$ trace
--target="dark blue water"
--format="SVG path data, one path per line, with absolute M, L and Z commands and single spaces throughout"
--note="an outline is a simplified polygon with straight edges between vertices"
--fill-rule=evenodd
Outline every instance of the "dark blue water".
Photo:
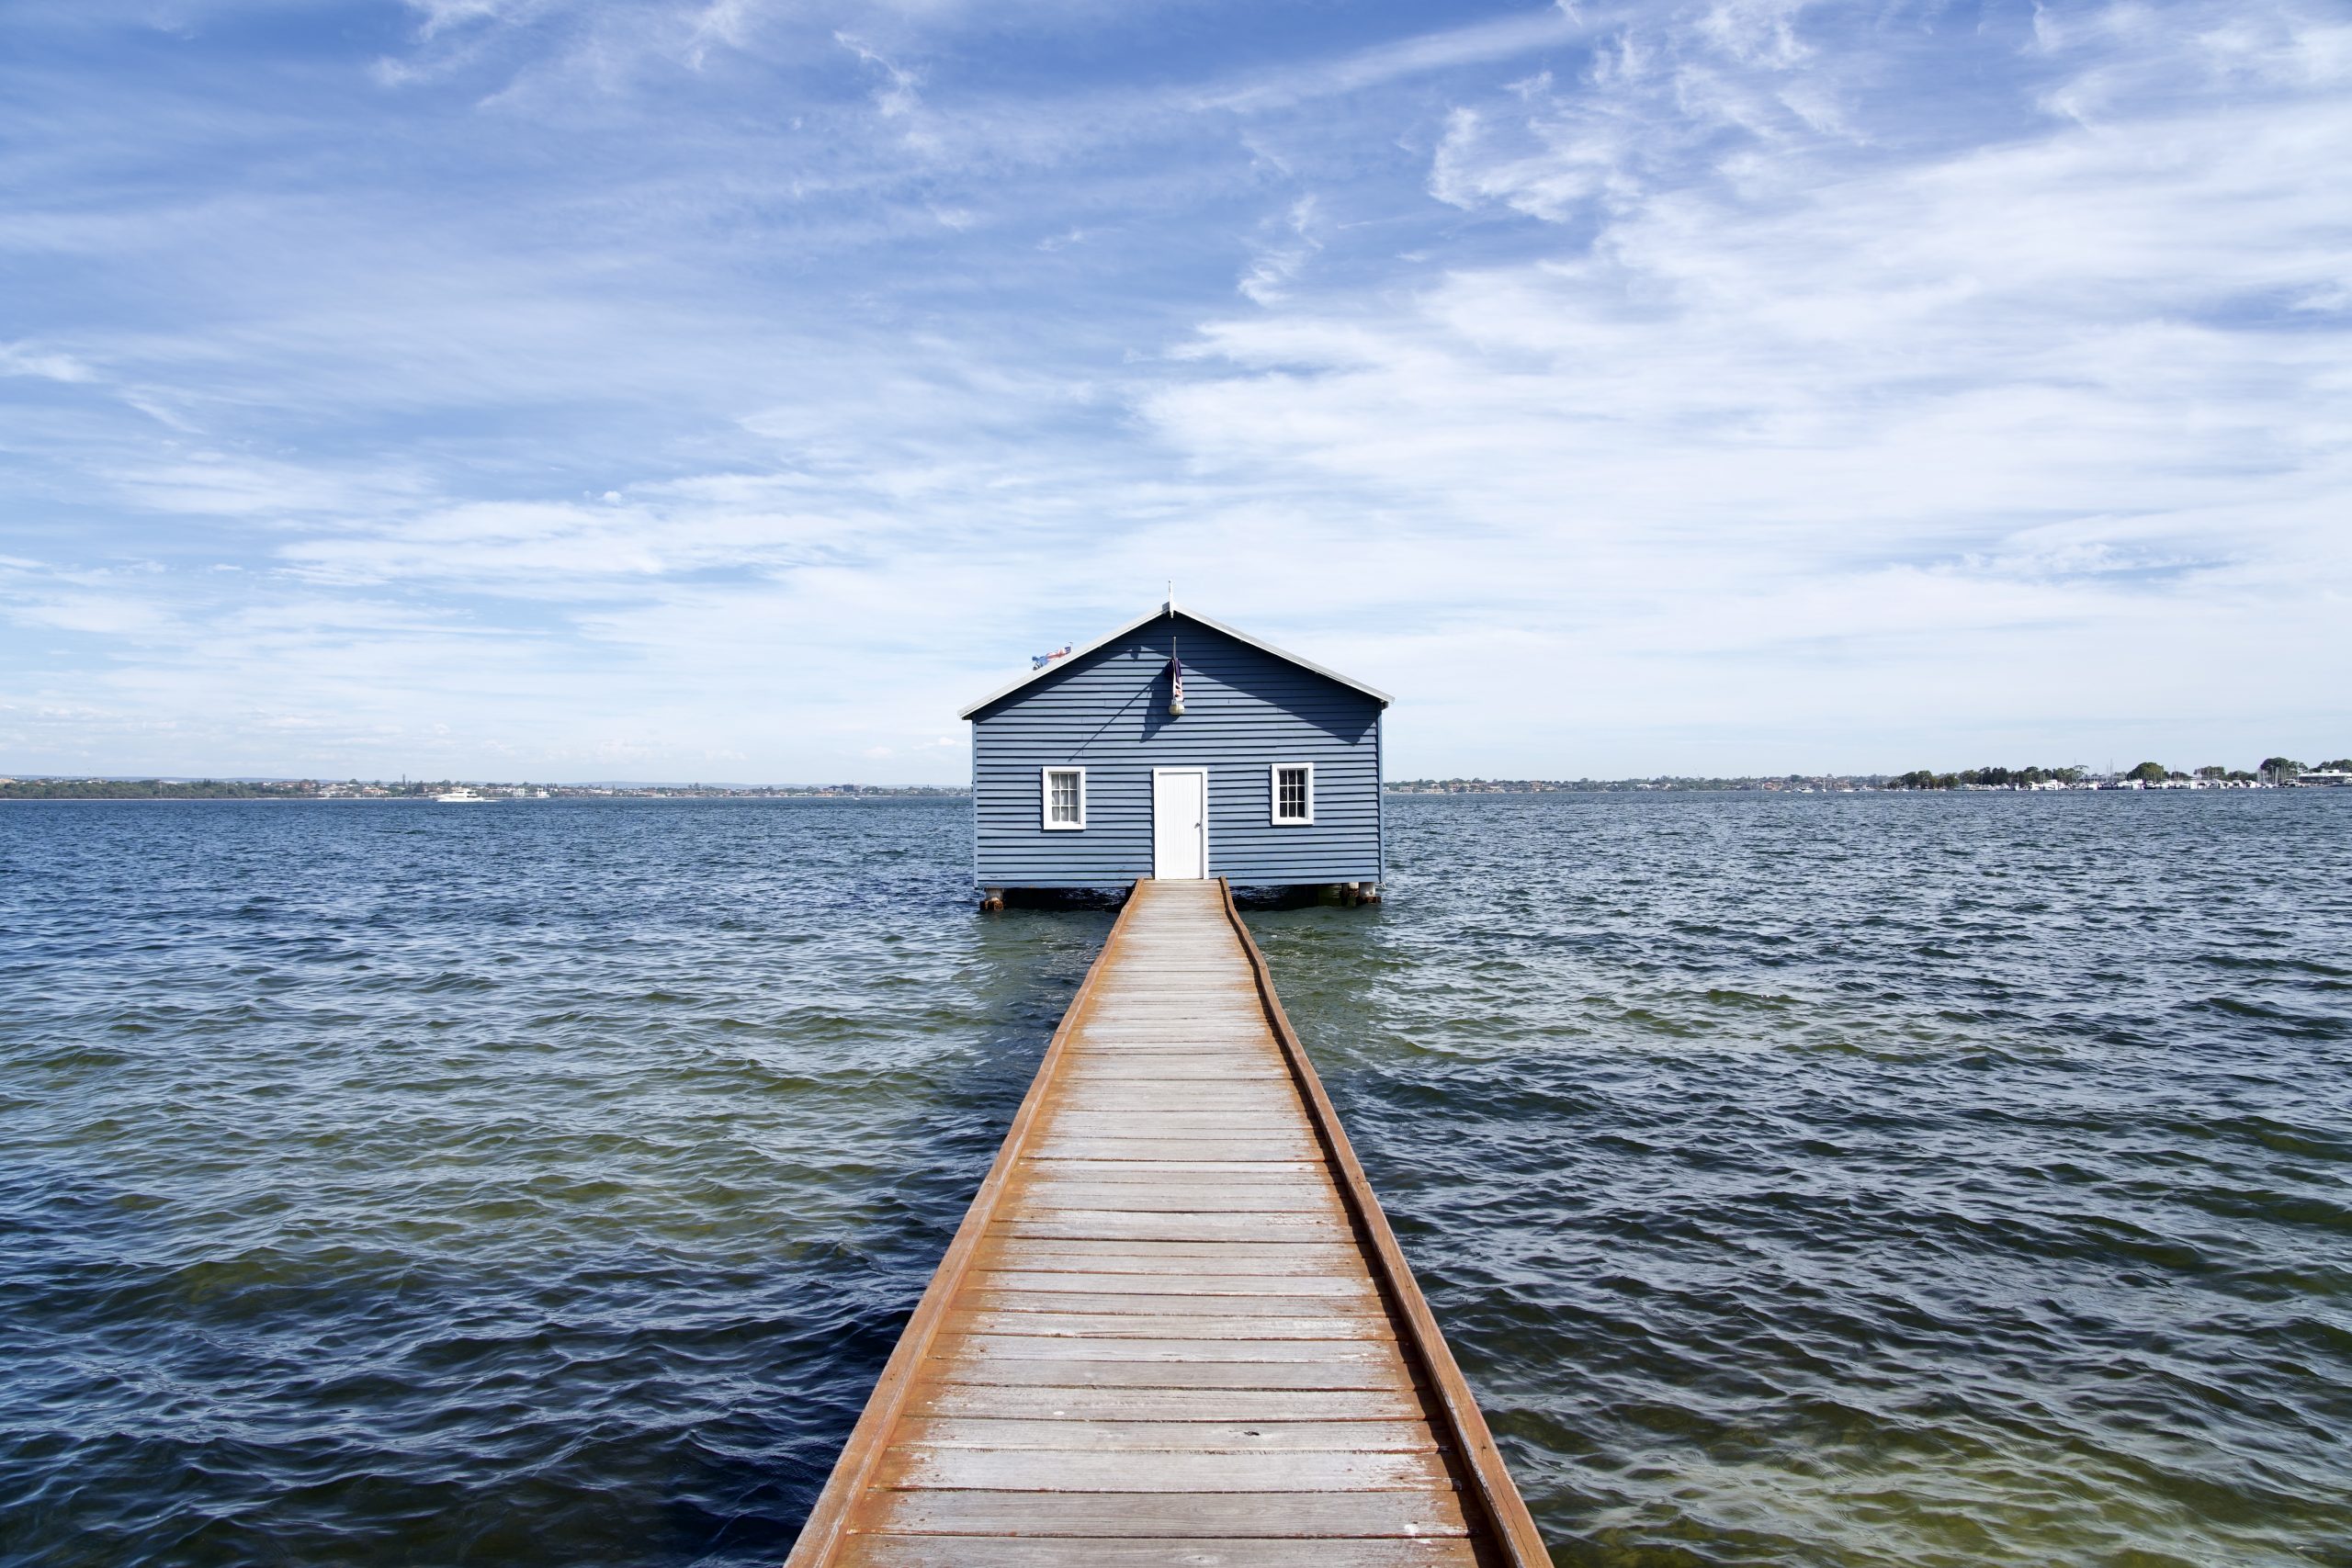
M 1561 1563 L 1628 1564 L 2352 1564 L 2352 796 L 2284 793 L 2032 797 L 1530 796 L 1394 801 L 1391 901 L 1380 909 L 1261 909 L 1250 919 Z M 972 913 L 965 812 L 955 803 L 129 804 L 0 804 L 0 1562 L 50 1564 L 741 1564 L 780 1559 L 990 1156 L 1055 1020 L 1111 919 L 1104 909 Z

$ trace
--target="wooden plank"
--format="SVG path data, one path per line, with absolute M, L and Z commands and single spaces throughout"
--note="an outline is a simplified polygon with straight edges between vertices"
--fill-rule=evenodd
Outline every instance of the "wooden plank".
M 1178 1187 L 1153 1183 L 1108 1183 L 1066 1181 L 1035 1183 L 1019 1196 L 1023 1212 L 1048 1212 L 1076 1208 L 1102 1211 L 1179 1213 L 1191 1212 L 1314 1213 L 1340 1221 L 1342 1211 L 1329 1191 L 1307 1185 L 1213 1187 L 1190 1182 Z
M 1230 931 L 1217 931 L 1213 914 L 1207 923 L 1178 935 L 1162 910 L 1158 912 L 1154 928 L 1137 931 L 1138 943 L 1130 962 L 1123 964 L 1115 977 L 1113 990 L 1186 1000 L 1224 999 L 1237 995 L 1247 998 L 1246 980 L 1237 987 L 1238 947 L 1231 942 Z M 1166 943 L 1158 956 L 1151 955 L 1148 944 Z
M 1279 1071 L 1283 1064 L 1263 1029 L 1250 1034 L 1204 1036 L 1196 1032 L 1169 1032 L 1142 1035 L 1087 1035 L 1073 1041 L 1074 1066 L 1090 1067 L 1123 1059 L 1137 1062 L 1164 1062 L 1177 1057 L 1196 1056 L 1229 1064 Z
M 1001 1219 L 997 1224 L 1005 1237 L 1024 1239 L 1264 1240 L 1291 1236 L 1309 1240 L 1335 1240 L 1351 1234 L 1338 1222 L 1309 1215 L 1280 1214 L 1170 1214 L 1085 1211 L 1057 1213 L 1017 1213 Z
M 1395 1359 L 1353 1361 L 1268 1361 L 1039 1359 L 999 1355 L 972 1355 L 941 1365 L 937 1372 L 944 1382 L 1017 1387 L 1229 1390 L 1340 1390 L 1409 1391 L 1419 1385 Z
M 1205 1159 L 1227 1162 L 1311 1161 L 1321 1157 L 1320 1145 L 1308 1134 L 1295 1129 L 1238 1130 L 1222 1136 L 1200 1130 L 1158 1134 L 1146 1128 L 1063 1132 L 1050 1126 L 1041 1130 L 1031 1152 L 1039 1158 L 1110 1160 L 1122 1158 L 1159 1161 Z M 1251 1155 L 1245 1150 L 1258 1147 L 1271 1152 Z
M 1368 1281 L 1322 1273 L 1285 1276 L 1217 1274 L 1187 1272 L 1174 1274 L 990 1269 L 967 1274 L 966 1289 L 977 1300 L 996 1296 L 1035 1298 L 1095 1295 L 1127 1300 L 1204 1298 L 1228 1303 L 1262 1298 L 1275 1302 L 1324 1300 L 1366 1311 L 1385 1311 Z
M 1188 1104 L 1217 1109 L 1237 1105 L 1253 1105 L 1283 1111 L 1293 1118 L 1293 1125 L 1304 1127 L 1304 1106 L 1290 1082 L 1266 1079 L 1186 1079 L 1170 1082 L 1138 1081 L 1129 1078 L 1112 1081 L 1073 1081 L 1064 1086 L 1058 1104 L 1063 1109 L 1079 1109 L 1099 1102 L 1118 1107 L 1182 1107 Z
M 1080 1190 L 1132 1197 L 1138 1193 L 1176 1192 L 1197 1197 L 1204 1203 L 1289 1196 L 1336 1202 L 1330 1184 L 1308 1171 L 1267 1173 L 1242 1169 L 1191 1171 L 1136 1170 L 1130 1166 L 1111 1162 L 1068 1162 L 1053 1168 L 1028 1161 L 1028 1179 L 1022 1186 L 1023 1197 L 1034 1190 L 1058 1192 Z
M 1237 1181 L 1247 1178 L 1311 1174 L 1327 1178 L 1328 1168 L 1318 1159 L 1256 1162 L 1226 1161 L 1210 1163 L 1148 1159 L 1080 1160 L 1035 1155 L 1026 1156 L 1032 1172 L 1049 1175 L 1083 1172 L 1091 1178 L 1149 1180 L 1182 1174 L 1213 1175 L 1218 1181 Z
M 1218 1115 L 1232 1112 L 1283 1115 L 1294 1131 L 1301 1126 L 1303 1113 L 1285 1086 L 1219 1085 L 1204 1081 L 1174 1085 L 1089 1085 L 1070 1092 L 1057 1109 L 1062 1112 L 1127 1114 Z M 1317 1173 L 1329 1182 L 1328 1167 Z
M 1250 1111 L 1225 1115 L 1207 1112 L 1172 1113 L 1151 1111 L 1104 1111 L 1068 1112 L 1057 1117 L 1046 1132 L 1050 1138 L 1063 1140 L 1153 1140 L 1200 1139 L 1216 1143 L 1295 1138 L 1295 1122 L 1285 1125 L 1285 1119 Z M 1331 1191 L 1331 1183 L 1324 1182 L 1325 1191 Z
M 1159 1019 L 1203 1011 L 1224 1012 L 1257 1018 L 1237 948 L 1224 953 L 1227 964 L 1221 972 L 1206 970 L 1149 974 L 1119 972 L 1106 986 L 1105 996 L 1137 1004 L 1152 1018 Z
M 1117 1051 L 1144 1046 L 1179 1049 L 1204 1053 L 1223 1052 L 1254 1054 L 1272 1048 L 1261 1021 L 1248 1024 L 1204 1029 L 1195 1026 L 1130 1026 L 1089 1028 L 1074 1035 L 1075 1048 L 1085 1053 Z
M 1306 1184 L 1326 1191 L 1335 1191 L 1327 1166 L 1309 1159 L 1255 1162 L 1220 1161 L 1193 1168 L 1183 1161 L 1110 1160 L 1080 1160 L 1034 1153 L 1023 1159 L 1024 1181 L 1060 1179 L 1140 1181 L 1188 1181 L 1196 1185 L 1227 1187 L 1247 1184 Z
M 1073 1043 L 1073 1067 L 1091 1068 L 1100 1065 L 1144 1066 L 1179 1061 L 1205 1060 L 1252 1070 L 1257 1075 L 1236 1082 L 1280 1096 L 1289 1102 L 1296 1101 L 1295 1090 L 1280 1070 L 1281 1063 L 1261 1040 L 1244 1049 L 1191 1037 L 1173 1037 L 1110 1041 L 1082 1039 Z
M 1148 1035 L 1085 1035 L 1073 1041 L 1074 1066 L 1091 1067 L 1110 1061 L 1162 1062 L 1177 1057 L 1196 1056 L 1235 1065 L 1279 1070 L 1283 1065 L 1271 1039 L 1261 1027 L 1255 1033 L 1207 1037 L 1193 1032 L 1170 1032 Z
M 903 1416 L 897 1442 L 924 1449 L 971 1448 L 1005 1451 L 1033 1449 L 1151 1453 L 1183 1450 L 1247 1453 L 1298 1450 L 1403 1452 L 1434 1452 L 1435 1442 L 1425 1422 L 1410 1419 L 1341 1421 L 1207 1421 L 1046 1419 L 960 1416 L 923 1417 Z
M 1117 1004 L 1117 1010 L 1103 1017 L 1098 1025 L 1104 1032 L 1208 1029 L 1229 1032 L 1238 1040 L 1254 1040 L 1264 1028 L 1264 1020 L 1253 998 L 1245 994 L 1227 998 L 1175 999 L 1177 993 L 1140 993 L 1130 990 L 1115 990 L 1107 994 L 1106 1000 Z
M 1235 1339 L 1177 1337 L 1059 1337 L 996 1331 L 949 1332 L 943 1328 L 936 1340 L 939 1355 L 951 1360 L 959 1372 L 969 1364 L 1021 1360 L 1079 1364 L 1094 1361 L 1183 1363 L 1200 1366 L 1226 1363 L 1368 1365 L 1394 1367 L 1400 1377 L 1404 1375 L 1393 1342 L 1365 1338 Z
M 1044 1157 L 1075 1159 L 1216 1160 L 1245 1162 L 1306 1159 L 1319 1153 L 1317 1146 L 1305 1137 L 1213 1140 L 1195 1138 L 1180 1140 L 1112 1136 L 1108 1137 L 1056 1139 L 1040 1143 L 1036 1151 Z
M 1189 1134 L 1223 1126 L 1262 1135 L 1306 1137 L 1297 1106 L 1261 1093 L 1217 1089 L 1204 1095 L 1188 1088 L 1153 1084 L 1139 1089 L 1090 1084 L 1084 1095 L 1057 1108 L 1056 1129 L 1067 1133 L 1082 1126 L 1090 1134 L 1120 1137 Z M 1327 1188 L 1331 1185 L 1328 1168 L 1319 1173 Z M 1154 1122 L 1167 1132 L 1155 1135 Z
M 1251 1242 L 1156 1242 L 1130 1240 L 1027 1239 L 1000 1235 L 992 1237 L 985 1258 L 989 1268 L 1070 1268 L 1092 1272 L 1158 1273 L 1222 1273 L 1238 1276 L 1328 1276 L 1357 1255 L 1351 1242 L 1294 1241 L 1270 1245 Z
M 876 1491 L 870 1529 L 886 1533 L 1127 1539 L 1214 1535 L 1280 1539 L 1418 1538 L 1467 1535 L 1467 1525 L 1456 1493 L 1428 1491 L 1218 1494 L 963 1492 L 959 1491 Z
M 1227 1339 L 1251 1341 L 1363 1339 L 1393 1340 L 1395 1336 L 1384 1314 L 1319 1312 L 1302 1314 L 1234 1314 L 1164 1310 L 1154 1313 L 1023 1311 L 988 1307 L 965 1309 L 950 1314 L 946 1327 L 954 1333 L 1039 1337 L 1111 1341 Z
M 1209 994 L 1226 981 L 1204 978 L 1200 982 L 1204 996 L 1201 1005 L 1177 1005 L 1158 998 L 1142 998 L 1131 992 L 1120 997 L 1120 1007 L 1096 1020 L 1094 1026 L 1108 1032 L 1153 1032 L 1206 1025 L 1232 1032 L 1236 1038 L 1256 1038 L 1266 1023 L 1249 991 Z M 1244 965 L 1237 950 L 1228 968 L 1237 974 Z
M 1185 1388 L 1124 1386 L 1040 1386 L 927 1382 L 910 1398 L 909 1416 L 985 1416 L 1004 1419 L 1136 1419 L 1160 1424 L 1196 1422 L 1273 1424 L 1395 1420 L 1427 1425 L 1410 1387 L 1318 1389 L 1229 1387 Z
M 1334 1315 L 1385 1317 L 1385 1309 L 1376 1297 L 1284 1293 L 1216 1294 L 1199 1292 L 1072 1291 L 989 1288 L 992 1277 L 974 1274 L 958 1298 L 958 1306 L 975 1313 L 1084 1313 L 1134 1315 L 1244 1316 L 1300 1318 Z M 1113 1277 L 1080 1276 L 1097 1281 Z M 1016 1279 L 1052 1278 L 1020 1274 Z
M 1199 1117 L 1235 1113 L 1264 1116 L 1287 1134 L 1307 1134 L 1302 1110 L 1286 1082 L 1261 1076 L 1199 1076 L 1157 1077 L 1127 1070 L 1134 1063 L 1125 1062 L 1116 1070 L 1072 1079 L 1055 1110 L 1063 1115 L 1147 1114 Z
M 1279 1055 L 1261 1019 L 1227 1022 L 1217 1019 L 1191 1018 L 1159 1021 L 1152 1023 L 1103 1026 L 1081 1032 L 1073 1041 L 1079 1049 L 1090 1053 L 1116 1052 L 1140 1046 L 1167 1047 L 1236 1057 Z
M 1273 1044 L 1261 1023 L 1205 1028 L 1196 1025 L 1090 1030 L 1074 1036 L 1074 1048 L 1087 1055 L 1131 1053 L 1146 1048 L 1224 1055 L 1235 1058 L 1274 1055 Z
M 1046 1131 L 1065 1138 L 1215 1138 L 1222 1125 L 1227 1138 L 1269 1138 L 1315 1151 L 1315 1155 L 1296 1155 L 1293 1159 L 1319 1159 L 1323 1152 L 1295 1114 L 1280 1114 L 1280 1103 L 1247 1102 L 1249 1096 L 1227 1096 L 1225 1100 L 1208 1100 L 1187 1111 L 1163 1091 L 1170 1079 L 1129 1079 L 1129 1084 L 1144 1084 L 1136 1094 L 1121 1086 L 1096 1080 L 1087 1086 L 1087 1098 L 1076 1107 L 1057 1107 Z M 1149 1118 L 1158 1116 L 1162 1131 L 1153 1132 Z M 1103 1117 L 1125 1117 L 1125 1122 L 1103 1122 Z
M 1274 1450 L 1258 1452 L 1158 1450 L 1140 1460 L 1135 1452 L 1085 1448 L 998 1450 L 958 1447 L 923 1447 L 901 1441 L 893 1444 L 876 1483 L 888 1488 L 1039 1493 L 1278 1493 L 1452 1491 L 1452 1482 L 1442 1461 L 1432 1452 Z
M 1154 1210 L 1125 1207 L 1098 1209 L 1078 1204 L 1063 1204 L 1024 1194 L 1017 1205 L 1000 1216 L 996 1224 L 1005 1236 L 1035 1235 L 1041 1224 L 1105 1227 L 1082 1233 L 1098 1240 L 1117 1237 L 1176 1240 L 1253 1240 L 1276 1242 L 1307 1238 L 1342 1243 L 1351 1234 L 1337 1207 L 1323 1211 Z
M 1109 1075 L 1073 1080 L 1056 1108 L 1057 1115 L 1155 1115 L 1190 1117 L 1234 1114 L 1260 1117 L 1290 1131 L 1305 1131 L 1301 1107 L 1287 1083 L 1263 1078 L 1153 1078 L 1132 1076 Z
M 1118 1037 L 1114 1039 L 1097 1039 L 1091 1035 L 1080 1038 L 1071 1055 L 1091 1059 L 1099 1055 L 1154 1055 L 1168 1051 L 1187 1055 L 1216 1055 L 1230 1048 L 1237 1052 L 1240 1043 L 1227 1047 L 1217 1042 L 1206 1042 L 1198 1034 L 1154 1034 L 1150 1037 Z M 1260 1044 L 1252 1038 L 1249 1049 Z
M 841 1561 L 843 1568 L 1470 1568 L 1478 1562 L 1474 1545 L 1467 1538 L 1295 1540 L 1255 1539 L 1007 1539 L 968 1536 L 859 1535 L 849 1543 Z
M 1297 1130 L 1296 1118 L 1279 1111 L 1253 1110 L 1182 1111 L 1140 1105 L 1131 1107 L 1091 1109 L 1059 1108 L 1049 1125 L 1054 1134 L 1066 1137 L 1192 1136 L 1256 1136 L 1290 1134 Z
M 1230 1061 L 1249 1060 L 1279 1068 L 1279 1055 L 1261 1021 L 1247 1025 L 1222 1026 L 1204 1032 L 1199 1021 L 1171 1021 L 1148 1032 L 1088 1032 L 1077 1037 L 1073 1044 L 1091 1060 L 1099 1056 L 1120 1055 L 1129 1043 L 1160 1044 Z
M 1212 1075 L 1235 1082 L 1261 1079 L 1281 1085 L 1292 1080 L 1277 1055 L 1251 1051 L 1213 1051 L 1204 1048 L 1200 1051 L 1073 1051 L 1063 1068 L 1063 1086 L 1129 1079 L 1167 1079 L 1174 1081 Z
M 1217 1109 L 1247 1100 L 1293 1112 L 1295 1129 L 1311 1134 L 1304 1106 L 1288 1077 L 1264 1066 L 1262 1058 L 1238 1065 L 1233 1058 L 1191 1053 L 1156 1052 L 1077 1054 L 1058 1089 L 1057 1103 L 1076 1106 L 1096 1101 L 1137 1107 L 1177 1106 L 1189 1100 Z
M 1189 1183 L 1173 1192 L 1155 1192 L 1152 1183 L 1091 1181 L 1043 1185 L 1035 1193 L 1023 1192 L 1020 1207 L 1008 1213 L 990 1234 L 992 1241 L 1013 1242 L 1023 1238 L 1020 1230 L 1001 1227 L 1090 1218 L 1168 1221 L 1191 1216 L 1228 1224 L 1229 1230 L 1211 1236 L 1141 1234 L 1091 1237 L 1148 1251 L 1151 1245 L 1257 1243 L 1264 1247 L 1307 1240 L 1320 1246 L 1351 1245 L 1346 1213 L 1325 1195 L 1267 1185 L 1216 1187 Z M 1309 1230 L 1330 1233 L 1308 1236 Z
M 1017 1196 L 1022 1202 L 1053 1206 L 1047 1194 L 1069 1192 L 1101 1192 L 1118 1198 L 1117 1209 L 1133 1208 L 1135 1200 L 1156 1190 L 1168 1200 L 1162 1207 L 1182 1207 L 1174 1198 L 1179 1194 L 1194 1201 L 1203 1213 L 1221 1209 L 1228 1199 L 1238 1203 L 1253 1193 L 1261 1198 L 1287 1196 L 1305 1201 L 1321 1201 L 1321 1211 L 1336 1215 L 1345 1213 L 1329 1183 L 1305 1178 L 1288 1180 L 1247 1179 L 1227 1180 L 1206 1172 L 1162 1176 L 1159 1181 L 1129 1181 L 1104 1179 L 1099 1172 L 1063 1175 L 1035 1170 L 1032 1167 Z M 1234 1142 L 1256 1143 L 1254 1134 L 1232 1138 L 1212 1138 L 1197 1132 L 1183 1134 L 1205 1150 Z M 1092 1137 L 1079 1141 L 1101 1141 Z
M 1115 1084 L 1289 1084 L 1289 1075 L 1261 1058 L 1242 1058 L 1217 1051 L 1086 1051 L 1071 1057 L 1062 1082 L 1066 1089 L 1087 1089 Z
M 1196 1117 L 1240 1113 L 1282 1115 L 1291 1132 L 1303 1126 L 1302 1109 L 1286 1086 L 1261 1083 L 1220 1084 L 1211 1080 L 1192 1080 L 1174 1084 L 1159 1083 L 1090 1084 L 1069 1090 L 1057 1108 L 1061 1113 L 1121 1114 L 1162 1114 Z

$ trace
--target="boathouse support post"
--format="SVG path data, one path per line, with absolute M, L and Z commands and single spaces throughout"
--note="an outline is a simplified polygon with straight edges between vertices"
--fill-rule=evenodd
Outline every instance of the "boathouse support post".
M 980 907 L 982 912 L 1001 912 L 1006 907 L 1005 891 L 1002 887 L 990 886 L 984 887 Z

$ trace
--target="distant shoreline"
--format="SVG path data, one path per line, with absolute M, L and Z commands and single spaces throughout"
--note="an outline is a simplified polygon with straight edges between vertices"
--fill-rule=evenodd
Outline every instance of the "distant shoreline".
M 1708 777 L 1659 775 L 1645 779 L 1577 780 L 1461 778 L 1385 781 L 1385 792 L 1399 795 L 1451 795 L 1649 792 L 1741 792 L 1820 794 L 1948 792 L 2123 792 L 2154 790 L 2246 789 L 2352 784 L 2352 758 L 2311 764 L 2272 756 L 2249 771 L 2208 764 L 2188 772 L 2145 761 L 2127 771 L 2097 772 L 2086 765 L 1971 768 L 1944 773 L 1924 768 L 1899 774 L 1742 775 Z
M 1747 775 L 1722 777 L 1660 775 L 1639 779 L 1420 778 L 1382 781 L 1385 795 L 1524 795 L 1569 793 L 1748 793 L 1817 795 L 1948 793 L 2071 793 L 2352 786 L 2352 758 L 2311 764 L 2272 756 L 2251 772 L 2207 765 L 2189 773 L 2145 761 L 2126 772 L 2096 773 L 2086 766 L 1967 769 L 1945 774 L 1924 769 L 1900 774 Z M 324 779 L 0 775 L 0 800 L 198 800 L 364 801 L 486 804 L 521 800 L 969 800 L 972 791 L 964 785 L 639 784 Z
M 406 805 L 436 803 L 431 795 L 358 796 L 276 793 L 199 795 L 160 794 L 141 795 L 13 795 L 0 791 L 0 803 L 202 804 L 207 803 L 358 804 Z M 545 800 L 705 800 L 741 803 L 780 800 L 880 801 L 969 798 L 967 791 L 955 795 L 875 791 L 856 795 L 775 792 L 709 795 L 664 794 L 654 792 L 606 792 L 594 795 L 549 795 Z M 539 797 L 490 797 L 479 804 L 506 803 L 517 799 L 538 803 Z
M 842 800 L 967 799 L 970 792 L 965 787 L 797 786 L 726 788 L 712 786 L 465 785 L 452 780 L 427 784 L 328 784 L 307 781 L 122 781 L 19 779 L 0 780 L 0 801 L 189 801 L 370 802 L 394 804 L 436 804 L 438 796 L 463 788 L 478 792 L 469 804 L 549 800 L 663 799 L 746 801 L 783 799 Z

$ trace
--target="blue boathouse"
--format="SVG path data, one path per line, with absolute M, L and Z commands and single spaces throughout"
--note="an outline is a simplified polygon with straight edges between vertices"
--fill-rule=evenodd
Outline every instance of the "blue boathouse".
M 1386 694 L 1170 603 L 1092 643 L 1060 655 L 963 711 L 972 724 L 976 874 L 989 908 L 1001 907 L 1004 889 L 1125 886 L 1137 878 L 1226 878 L 1241 886 L 1334 885 L 1373 897 L 1385 875 L 1381 746 Z

